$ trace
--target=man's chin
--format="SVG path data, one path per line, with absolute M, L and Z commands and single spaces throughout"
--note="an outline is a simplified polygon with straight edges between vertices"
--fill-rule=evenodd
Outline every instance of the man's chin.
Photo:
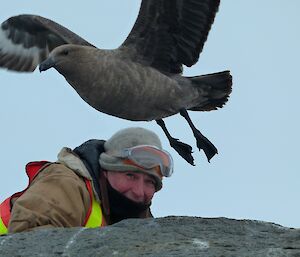
M 144 200 L 138 199 L 129 195 L 125 195 L 127 194 L 123 195 L 130 200 L 136 203 L 137 204 L 145 204 L 145 205 L 149 203 L 143 199 Z

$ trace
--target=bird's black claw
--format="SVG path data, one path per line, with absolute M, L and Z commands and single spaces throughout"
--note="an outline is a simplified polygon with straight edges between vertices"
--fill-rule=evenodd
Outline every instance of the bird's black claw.
M 170 142 L 171 147 L 175 149 L 179 155 L 183 158 L 190 164 L 194 166 L 195 166 L 194 161 L 194 159 L 192 155 L 192 147 L 189 145 L 182 142 L 175 138 L 173 138 Z
M 199 151 L 203 150 L 207 158 L 207 159 L 209 163 L 211 159 L 214 155 L 218 153 L 218 151 L 216 147 L 204 136 L 199 132 L 200 133 L 195 132 L 194 135 L 197 141 L 197 146 L 199 150 Z

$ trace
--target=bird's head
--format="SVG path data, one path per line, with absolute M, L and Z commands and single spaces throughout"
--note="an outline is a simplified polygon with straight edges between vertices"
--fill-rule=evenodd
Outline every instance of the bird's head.
M 51 68 L 54 68 L 61 73 L 63 73 L 67 72 L 68 68 L 69 67 L 73 67 L 79 64 L 78 62 L 84 60 L 85 46 L 66 44 L 55 48 L 44 61 L 40 63 L 39 68 L 40 72 L 45 71 Z

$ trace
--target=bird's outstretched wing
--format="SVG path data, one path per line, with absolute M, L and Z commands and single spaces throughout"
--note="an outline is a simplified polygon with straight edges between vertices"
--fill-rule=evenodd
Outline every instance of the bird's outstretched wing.
M 220 3 L 220 0 L 143 0 L 140 9 L 138 17 L 132 30 L 127 38 L 121 47 L 135 49 L 135 58 L 139 61 L 144 62 L 164 72 L 171 73 L 178 73 L 182 72 L 182 65 L 191 66 L 197 62 L 206 40 Z
M 8 19 L 1 24 L 0 31 L 0 67 L 16 71 L 30 72 L 34 71 L 38 64 L 45 60 L 51 51 L 51 50 L 60 45 L 67 44 L 74 44 L 92 46 L 91 44 L 66 28 L 57 23 L 43 17 L 32 15 L 18 15 L 20 16 L 15 16 Z

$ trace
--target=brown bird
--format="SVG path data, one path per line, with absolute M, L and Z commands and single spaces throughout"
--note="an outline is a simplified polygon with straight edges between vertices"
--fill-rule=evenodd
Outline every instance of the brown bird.
M 190 67 L 197 62 L 220 4 L 220 0 L 142 0 L 138 17 L 133 28 L 127 38 L 119 48 L 111 50 L 101 50 L 64 27 L 48 19 L 33 15 L 21 15 L 12 17 L 1 23 L 0 36 L 0 67 L 22 72 L 33 72 L 39 64 L 40 71 L 44 71 L 52 67 L 56 69 L 88 104 L 101 112 L 121 118 L 134 121 L 146 121 L 155 120 L 162 129 L 168 138 L 171 146 L 189 163 L 194 165 L 191 146 L 180 141 L 170 135 L 162 119 L 169 116 L 179 113 L 186 119 L 194 134 L 199 150 L 204 150 L 208 161 L 217 153 L 217 149 L 193 124 L 186 110 L 199 111 L 209 111 L 222 107 L 226 102 L 231 92 L 232 79 L 229 71 L 225 71 L 211 74 L 192 77 L 182 77 L 183 65 Z

